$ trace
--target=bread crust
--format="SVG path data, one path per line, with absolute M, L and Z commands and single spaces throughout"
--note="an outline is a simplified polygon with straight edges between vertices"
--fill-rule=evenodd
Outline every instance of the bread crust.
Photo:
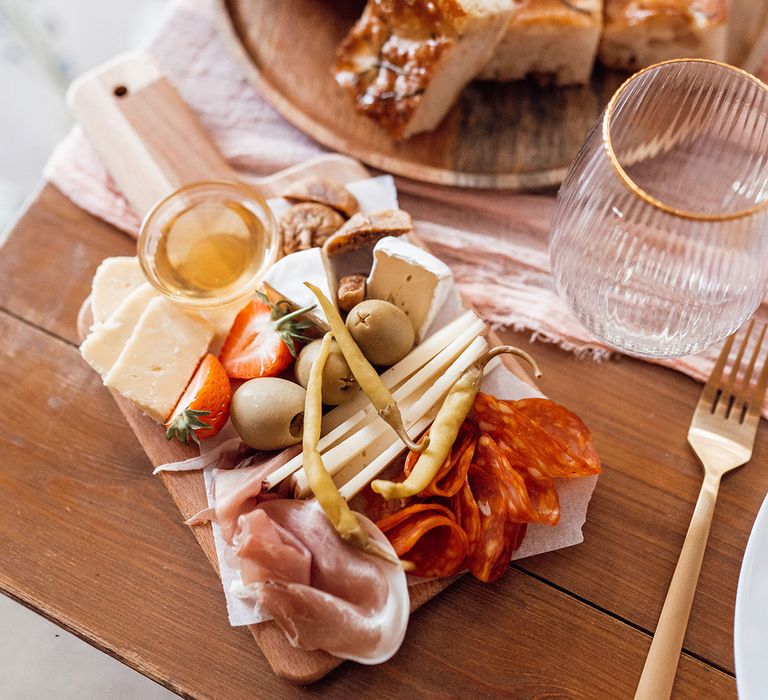
M 606 0 L 605 15 L 606 31 L 617 31 L 650 23 L 682 22 L 697 30 L 707 25 L 715 25 L 724 24 L 727 19 L 727 0 Z
M 601 3 L 590 0 L 529 0 L 515 11 L 510 21 L 510 27 L 521 27 L 534 26 L 544 23 L 565 28 L 580 27 L 601 26 Z
M 334 73 L 337 83 L 351 93 L 356 109 L 377 122 L 395 138 L 402 138 L 410 121 L 444 54 L 452 48 L 457 38 L 450 23 L 434 3 L 409 3 L 402 0 L 383 0 L 367 4 L 361 17 L 338 47 Z
M 601 62 L 608 67 L 630 70 L 635 70 L 658 62 L 675 58 L 704 58 L 724 60 L 726 52 L 728 8 L 728 0 L 606 0 L 605 25 L 599 53 Z

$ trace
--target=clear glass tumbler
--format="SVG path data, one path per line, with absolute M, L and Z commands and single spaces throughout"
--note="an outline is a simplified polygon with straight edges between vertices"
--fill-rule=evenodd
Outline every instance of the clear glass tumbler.
M 618 89 L 572 165 L 561 187 L 550 237 L 550 257 L 558 288 L 585 326 L 599 338 L 630 354 L 655 357 L 678 356 L 696 352 L 734 332 L 757 308 L 768 289 L 768 85 L 738 68 L 707 60 L 677 60 L 657 64 L 634 75 Z

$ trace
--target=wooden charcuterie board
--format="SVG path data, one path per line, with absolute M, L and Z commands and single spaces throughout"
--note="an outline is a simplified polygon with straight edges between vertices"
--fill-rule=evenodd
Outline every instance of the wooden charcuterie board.
M 146 57 L 130 53 L 80 78 L 71 88 L 69 96 L 70 105 L 122 191 L 137 213 L 143 216 L 160 199 L 181 185 L 204 179 L 231 179 L 237 177 L 212 143 L 190 109 Z M 273 622 L 250 626 L 253 636 L 275 672 L 291 682 L 303 684 L 315 681 L 340 664 L 341 660 L 324 652 L 308 652 L 292 647 Z M 275 196 L 290 182 L 310 176 L 322 177 L 342 183 L 363 179 L 371 176 L 360 163 L 348 157 L 328 155 L 249 183 L 265 197 Z M 113 391 L 114 397 L 143 448 L 154 466 L 182 460 L 195 455 L 193 447 L 166 440 L 162 429 L 129 401 Z M 184 520 L 208 506 L 203 477 L 200 472 L 161 472 L 159 477 L 171 495 Z M 414 610 L 449 585 L 453 579 L 443 579 L 420 584 L 411 588 L 411 606 Z M 206 523 L 191 528 L 212 566 L 217 570 L 217 560 L 211 527 Z M 78 321 L 79 335 L 83 338 L 91 324 L 90 304 L 85 300 Z M 509 370 L 528 381 L 527 377 L 511 357 L 503 358 Z
M 531 80 L 506 83 L 472 82 L 436 129 L 401 142 L 392 139 L 372 121 L 356 112 L 349 98 L 335 83 L 331 72 L 337 46 L 360 15 L 366 2 L 359 0 L 217 0 L 221 30 L 246 76 L 256 85 L 260 93 L 286 120 L 331 150 L 351 155 L 367 164 L 415 180 L 456 186 L 521 190 L 559 185 L 575 155 L 616 88 L 628 77 L 626 73 L 596 67 L 589 85 L 560 88 L 541 86 Z M 728 62 L 755 72 L 768 52 L 764 31 L 768 13 L 768 4 L 754 0 L 731 0 Z

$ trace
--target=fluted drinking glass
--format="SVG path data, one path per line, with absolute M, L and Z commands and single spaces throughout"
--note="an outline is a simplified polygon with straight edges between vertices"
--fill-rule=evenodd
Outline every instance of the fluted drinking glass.
M 599 338 L 630 354 L 655 357 L 679 356 L 696 352 L 734 332 L 757 308 L 768 289 L 768 87 L 752 75 L 731 66 L 707 60 L 679 60 L 657 64 L 634 75 L 617 91 L 569 170 L 560 191 L 550 238 L 551 263 L 558 288 L 585 326 Z

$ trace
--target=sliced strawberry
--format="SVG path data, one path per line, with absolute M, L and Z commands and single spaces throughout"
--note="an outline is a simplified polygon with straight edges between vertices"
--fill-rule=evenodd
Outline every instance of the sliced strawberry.
M 290 311 L 290 304 L 286 302 L 270 303 L 264 295 L 259 295 L 259 299 L 249 302 L 237 315 L 220 354 L 220 359 L 229 377 L 247 379 L 262 377 L 275 376 L 288 367 L 297 354 L 297 343 L 310 340 L 303 332 L 315 330 L 315 325 L 308 318 L 302 318 L 312 307 Z
M 228 420 L 231 400 L 231 388 L 228 376 L 219 360 L 209 352 L 203 359 L 178 402 L 166 424 L 166 438 L 170 440 L 175 437 L 185 445 L 191 437 L 198 444 L 202 440 L 212 437 L 219 432 Z

